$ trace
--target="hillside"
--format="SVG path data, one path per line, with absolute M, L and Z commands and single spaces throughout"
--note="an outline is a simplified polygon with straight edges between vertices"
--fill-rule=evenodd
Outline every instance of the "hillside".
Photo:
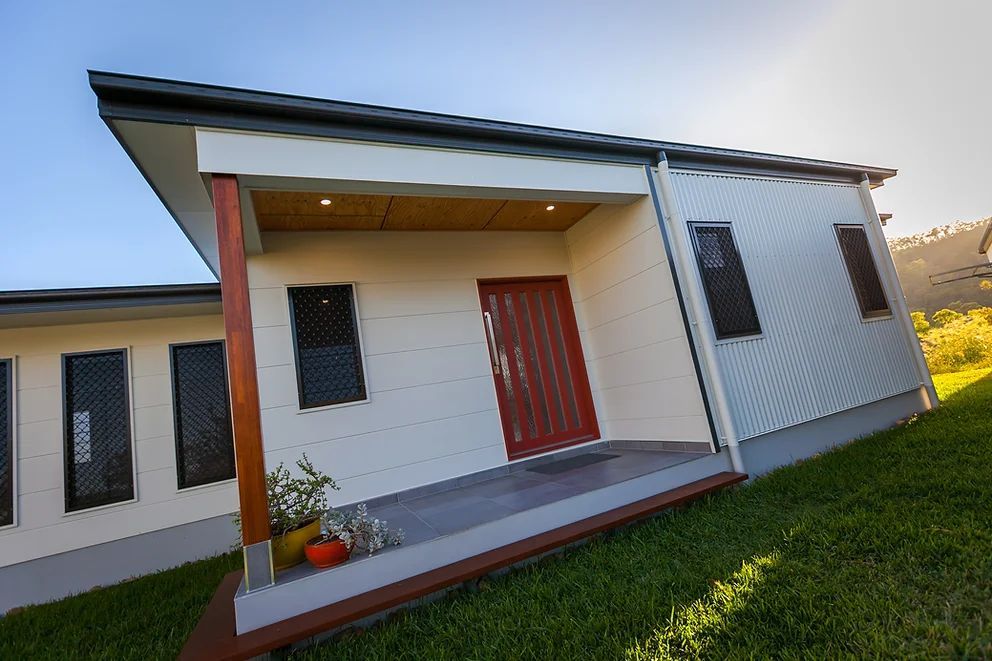
M 887 240 L 911 310 L 924 310 L 928 316 L 943 307 L 962 312 L 981 306 L 992 306 L 992 289 L 980 288 L 980 280 L 975 278 L 936 286 L 931 285 L 927 276 L 933 274 L 979 263 L 986 258 L 977 252 L 978 243 L 989 219 L 970 222 L 959 222 L 934 228 L 926 232 L 906 237 L 898 237 Z

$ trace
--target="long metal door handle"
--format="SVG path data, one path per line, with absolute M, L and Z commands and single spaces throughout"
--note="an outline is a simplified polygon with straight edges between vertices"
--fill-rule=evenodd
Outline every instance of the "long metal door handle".
M 486 326 L 487 335 L 490 347 L 493 373 L 498 375 L 500 372 L 500 367 L 499 356 L 495 336 L 491 313 L 487 311 L 483 313 Z

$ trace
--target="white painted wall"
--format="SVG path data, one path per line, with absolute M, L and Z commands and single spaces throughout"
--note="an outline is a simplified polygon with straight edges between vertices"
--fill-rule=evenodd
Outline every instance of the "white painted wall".
M 17 483 L 17 526 L 0 529 L 0 567 L 36 558 L 231 513 L 238 507 L 235 481 L 178 491 L 177 484 L 168 344 L 224 338 L 223 317 L 215 315 L 8 329 L 0 329 L 0 358 L 15 358 L 17 424 L 15 431 Z M 135 502 L 64 514 L 61 353 L 128 348 L 133 416 L 134 454 L 137 474 Z M 231 541 L 237 537 L 232 525 Z
M 305 452 L 314 464 L 335 478 L 343 490 L 332 495 L 332 503 L 339 504 L 377 496 L 505 464 L 507 460 L 487 350 L 476 278 L 568 274 L 571 266 L 562 232 L 313 232 L 263 234 L 264 254 L 247 258 L 267 468 L 284 461 L 289 466 Z M 301 412 L 299 408 L 286 285 L 355 282 L 370 402 Z
M 572 266 L 570 284 L 603 435 L 612 440 L 711 441 L 711 436 L 680 310 L 659 229 L 657 217 L 649 197 L 629 205 L 601 205 L 565 233 Z

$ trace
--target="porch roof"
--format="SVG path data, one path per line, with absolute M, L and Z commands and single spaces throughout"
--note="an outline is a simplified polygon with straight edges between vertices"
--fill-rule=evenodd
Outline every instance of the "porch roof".
M 628 203 L 648 193 L 644 169 L 666 159 L 671 167 L 857 183 L 866 176 L 875 187 L 897 173 L 894 169 L 569 130 L 114 73 L 90 71 L 90 84 L 97 96 L 100 115 L 213 273 L 219 273 L 219 256 L 208 179 L 212 173 L 236 174 L 239 182 L 246 254 L 262 253 L 262 239 L 250 198 L 250 190 L 291 190 L 324 193 L 451 197 L 585 203 Z

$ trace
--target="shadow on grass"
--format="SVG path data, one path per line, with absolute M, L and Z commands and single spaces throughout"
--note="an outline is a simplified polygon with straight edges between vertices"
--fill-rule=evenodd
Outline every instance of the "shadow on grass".
M 790 530 L 772 551 L 747 560 L 725 581 L 714 581 L 706 593 L 680 605 L 663 626 L 625 651 L 628 657 L 642 659 L 795 655 L 820 657 L 881 655 L 916 656 L 987 656 L 992 650 L 992 632 L 984 615 L 992 605 L 992 564 L 986 558 L 992 517 L 985 465 L 990 457 L 992 377 L 986 374 L 954 375 L 944 381 L 944 408 L 913 420 L 906 428 L 887 431 L 818 459 L 828 471 L 850 466 L 852 475 L 869 478 L 861 487 L 848 483 L 842 493 L 822 491 L 836 502 L 823 508 L 806 508 L 801 523 Z M 808 470 L 808 466 L 785 468 L 767 477 L 764 488 Z
M 901 428 L 879 433 L 797 465 L 779 469 L 743 488 L 718 495 L 491 582 L 478 594 L 465 594 L 413 611 L 368 632 L 301 652 L 304 658 L 725 658 L 761 656 L 987 656 L 992 653 L 992 627 L 986 614 L 992 607 L 992 486 L 987 467 L 992 461 L 992 375 L 951 385 L 942 408 L 914 419 Z

